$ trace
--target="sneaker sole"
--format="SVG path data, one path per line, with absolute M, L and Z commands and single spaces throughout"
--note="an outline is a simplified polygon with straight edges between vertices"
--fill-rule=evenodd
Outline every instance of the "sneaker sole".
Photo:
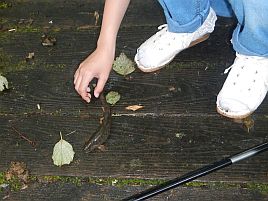
M 227 113 L 229 112 L 226 112 L 221 109 L 217 106 L 216 107 L 217 112 L 223 116 L 233 119 L 242 119 L 246 118 L 254 112 L 252 112 L 242 115 L 232 115 Z
M 158 67 L 152 67 L 153 69 L 144 68 L 143 66 L 139 66 L 138 64 L 138 67 L 141 71 L 146 72 L 153 72 L 159 70 L 164 67 L 172 61 L 178 53 L 175 55 L 163 65 L 162 65 Z M 209 33 L 207 34 L 206 34 L 200 38 L 196 40 L 191 42 L 189 46 L 190 47 L 185 48 L 187 49 L 200 43 L 208 39 L 210 35 L 210 33 Z

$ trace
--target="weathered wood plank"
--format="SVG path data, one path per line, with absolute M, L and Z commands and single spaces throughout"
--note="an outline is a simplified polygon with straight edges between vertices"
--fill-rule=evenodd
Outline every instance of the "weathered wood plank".
M 166 115 L 190 116 L 209 115 L 217 115 L 215 108 L 216 97 L 226 76 L 221 74 L 220 69 L 212 69 L 204 70 L 205 65 L 193 66 L 188 66 L 187 69 L 173 69 L 165 70 L 155 74 L 146 74 L 138 72 L 131 75 L 131 80 L 127 80 L 112 73 L 111 77 L 106 86 L 105 93 L 111 90 L 117 91 L 121 94 L 122 98 L 113 108 L 113 113 L 118 114 L 145 115 L 161 116 Z M 14 114 L 18 115 L 26 113 L 49 113 L 63 115 L 71 114 L 76 115 L 85 115 L 97 113 L 99 112 L 100 105 L 99 101 L 94 101 L 89 104 L 83 102 L 74 90 L 73 81 L 73 72 L 68 70 L 60 71 L 42 70 L 37 69 L 15 73 L 11 73 L 6 76 L 10 82 L 11 90 L 1 93 L 0 106 L 0 114 Z M 266 115 L 268 112 L 267 98 L 255 113 L 256 114 Z M 144 108 L 136 112 L 126 111 L 125 107 L 130 105 L 141 104 Z M 37 104 L 40 104 L 42 110 L 38 110 Z
M 94 26 L 100 26 L 103 13 L 104 0 L 84 0 L 66 1 L 62 0 L 54 1 L 41 0 L 37 1 L 22 1 L 10 0 L 5 2 L 10 3 L 10 7 L 1 10 L 2 17 L 8 18 L 8 23 L 12 24 L 16 24 L 22 19 L 32 19 L 34 20 L 32 25 L 39 27 L 45 26 L 49 26 L 66 29 L 71 28 L 76 28 L 87 25 Z M 158 25 L 164 23 L 164 19 L 162 9 L 157 1 L 147 1 L 138 0 L 132 1 L 130 5 L 122 25 L 124 26 L 147 25 Z M 100 17 L 97 24 L 95 24 L 95 20 L 94 13 L 96 11 L 99 13 Z M 52 20 L 54 25 L 47 23 Z
M 98 118 L 42 115 L 36 114 L 37 115 L 14 117 L 1 117 L 0 124 L 1 139 L 0 144 L 0 151 L 1 155 L 0 170 L 5 170 L 11 161 L 24 161 L 28 166 L 33 175 L 55 175 L 105 177 L 130 178 L 173 178 L 232 154 L 236 153 L 267 140 L 268 118 L 257 118 L 254 131 L 249 134 L 237 124 L 216 116 L 208 117 L 176 117 L 172 118 L 162 117 L 155 118 L 149 117 L 129 117 L 125 116 L 117 117 L 113 117 L 113 122 L 111 130 L 111 135 L 106 144 L 106 151 L 87 154 L 81 149 L 89 133 L 93 133 L 97 126 Z M 268 166 L 268 160 L 265 153 L 254 158 L 242 162 L 238 164 L 202 178 L 203 181 L 224 181 L 243 182 L 247 181 L 264 182 L 268 182 L 267 168 Z M 75 161 L 71 165 L 60 168 L 53 166 L 51 158 L 53 147 L 59 138 L 59 130 L 66 134 L 76 129 L 76 133 L 66 137 L 66 140 L 73 144 L 76 154 Z M 10 128 L 13 126 L 22 133 L 32 140 L 36 141 L 37 145 L 36 149 L 32 148 L 27 142 L 19 138 L 17 134 Z M 175 137 L 177 133 L 183 134 L 182 138 Z
M 127 105 L 142 104 L 145 108 L 135 113 L 143 113 L 155 115 L 166 114 L 170 113 L 173 114 L 198 113 L 211 113 L 215 114 L 215 90 L 211 91 L 207 90 L 212 83 L 206 83 L 209 75 L 205 71 L 201 74 L 189 74 L 187 71 L 171 72 L 161 73 L 156 75 L 152 74 L 146 74 L 136 73 L 132 75 L 132 80 L 129 81 L 114 74 L 111 77 L 106 87 L 106 91 L 113 90 L 118 91 L 122 96 L 121 101 L 114 107 L 114 113 L 133 113 L 124 109 Z M 7 77 L 11 84 L 11 89 L 1 94 L 1 114 L 19 114 L 39 112 L 44 113 L 56 113 L 64 115 L 69 114 L 79 115 L 83 114 L 94 113 L 100 106 L 98 102 L 87 104 L 83 103 L 74 90 L 72 82 L 73 76 L 72 72 L 60 71 L 54 72 L 43 70 L 33 70 L 17 73 L 10 73 Z M 176 91 L 169 91 L 169 87 L 174 87 Z M 37 104 L 40 104 L 42 110 L 38 110 Z M 203 84 L 204 88 L 200 88 Z
M 45 0 L 33 1 L 26 0 L 26 1 L 7 0 L 6 2 L 10 5 L 7 9 L 1 9 L 1 14 L 4 20 L 2 23 L 8 28 L 15 28 L 11 25 L 19 25 L 20 19 L 34 19 L 32 25 L 39 28 L 48 27 L 66 29 L 70 29 L 88 26 L 100 26 L 103 13 L 104 0 L 82 0 L 66 1 L 62 0 L 52 1 Z M 151 26 L 156 26 L 165 23 L 165 18 L 161 7 L 157 1 L 151 0 L 137 0 L 131 1 L 130 5 L 123 20 L 122 26 L 138 26 L 142 25 Z M 95 19 L 94 14 L 95 10 L 99 13 L 100 17 L 97 24 L 95 24 Z M 52 20 L 54 24 L 48 24 Z
M 49 33 L 57 38 L 57 42 L 55 46 L 49 48 L 41 46 L 41 37 L 43 33 L 42 31 L 32 32 L 20 32 L 4 33 L 5 37 L 1 39 L 3 51 L 12 56 L 13 60 L 23 60 L 26 55 L 30 52 L 35 52 L 35 60 L 40 61 L 44 61 L 48 64 L 53 64 L 57 63 L 62 64 L 72 64 L 77 63 L 89 54 L 96 47 L 96 43 L 98 36 L 99 28 L 93 28 L 83 31 L 78 31 L 72 30 Z M 181 53 L 176 57 L 175 61 L 185 62 L 189 61 L 213 63 L 223 59 L 223 63 L 230 62 L 234 56 L 230 42 L 230 32 L 232 29 L 232 23 L 222 19 L 217 23 L 215 30 L 208 40 L 200 44 Z M 139 26 L 122 27 L 119 32 L 117 42 L 117 54 L 123 51 L 130 57 L 133 58 L 138 47 L 142 43 L 157 31 L 157 27 L 145 26 L 141 25 Z M 222 20 L 223 24 L 219 24 Z
M 149 186 L 129 186 L 119 187 L 103 185 L 87 184 L 83 184 L 80 186 L 75 186 L 74 184 L 64 183 L 49 183 L 51 184 L 34 183 L 24 190 L 17 192 L 11 192 L 9 196 L 6 200 L 19 201 L 23 200 L 26 201 L 38 200 L 39 201 L 43 200 L 46 201 L 63 201 L 67 200 L 78 201 L 83 201 L 87 200 L 94 201 L 114 201 L 122 199 L 127 197 L 148 187 Z M 213 200 L 226 201 L 230 200 L 239 201 L 268 201 L 267 195 L 261 193 L 255 190 L 243 188 L 227 188 L 187 187 L 181 187 L 149 199 L 152 201 L 163 201 L 168 200 L 173 201 L 177 200 L 198 201 L 202 198 L 202 201 L 209 201 Z M 6 195 L 2 192 L 0 193 L 0 197 L 4 197 Z
M 209 108 L 210 114 L 215 114 L 215 98 L 224 80 L 224 76 L 221 75 L 224 68 L 229 66 L 233 59 L 234 55 L 230 47 L 229 36 L 230 25 L 226 22 L 225 25 L 218 25 L 218 28 L 208 41 L 187 50 L 178 55 L 172 63 L 166 68 L 155 74 L 145 74 L 141 73 L 137 70 L 132 76 L 132 80 L 127 80 L 112 73 L 110 80 L 106 86 L 106 91 L 111 90 L 118 90 L 122 95 L 122 100 L 115 109 L 116 113 L 125 113 L 124 107 L 130 104 L 143 104 L 146 108 L 141 112 L 161 114 L 168 113 L 174 114 L 197 113 L 207 113 Z M 73 73 L 78 63 L 94 48 L 97 35 L 97 29 L 93 29 L 85 32 L 60 32 L 56 34 L 58 41 L 56 46 L 51 48 L 45 48 L 41 46 L 40 41 L 41 33 L 16 33 L 7 41 L 3 45 L 3 50 L 6 54 L 10 55 L 13 61 L 22 61 L 29 52 L 35 52 L 34 64 L 25 64 L 21 68 L 25 70 L 37 67 L 37 71 L 32 70 L 18 73 L 14 73 L 13 62 L 6 63 L 12 67 L 4 67 L 6 71 L 13 71 L 6 76 L 12 83 L 12 90 L 1 95 L 1 113 L 11 114 L 18 113 L 29 113 L 36 112 L 36 104 L 43 104 L 43 112 L 50 113 L 60 112 L 64 114 L 70 113 L 77 114 L 82 111 L 88 114 L 88 109 L 95 112 L 97 108 L 92 105 L 87 106 L 81 101 L 74 91 L 72 82 L 73 78 Z M 142 26 L 138 28 L 134 27 L 122 28 L 118 38 L 118 53 L 124 51 L 131 57 L 135 55 L 136 47 L 152 34 L 156 31 L 146 26 Z M 169 87 L 175 87 L 174 92 L 169 92 Z M 86 44 L 84 41 L 90 41 Z
M 234 58 L 234 54 L 230 47 L 230 42 L 226 41 L 229 36 L 230 25 L 225 26 L 219 24 L 218 28 L 208 41 L 187 50 L 178 55 L 172 63 L 166 68 L 155 74 L 145 74 L 141 73 L 137 70 L 132 76 L 132 80 L 127 80 L 112 73 L 111 77 L 106 87 L 106 91 L 111 90 L 118 90 L 122 95 L 122 101 L 113 109 L 118 113 L 125 113 L 124 108 L 131 104 L 143 104 L 145 108 L 142 113 L 153 113 L 157 115 L 167 113 L 173 114 L 206 113 L 215 114 L 215 98 L 224 80 L 225 76 L 221 75 L 224 68 L 229 66 Z M 57 33 L 58 42 L 56 46 L 51 48 L 45 48 L 41 46 L 40 41 L 41 33 L 16 33 L 7 43 L 3 44 L 3 51 L 12 56 L 12 61 L 22 61 L 28 52 L 35 52 L 35 57 L 34 64 L 27 64 L 22 68 L 27 70 L 37 66 L 37 71 L 32 70 L 18 73 L 14 73 L 14 69 L 11 66 L 13 72 L 7 75 L 8 79 L 12 82 L 13 89 L 1 96 L 1 113 L 12 114 L 17 113 L 19 114 L 36 112 L 36 104 L 41 104 L 45 113 L 56 113 L 69 114 L 67 113 L 79 114 L 81 111 L 87 114 L 88 110 L 96 112 L 96 107 L 93 105 L 86 106 L 74 92 L 72 83 L 73 77 L 73 73 L 78 63 L 94 48 L 97 35 L 97 29 L 84 32 L 63 32 Z M 118 39 L 118 53 L 122 51 L 126 52 L 130 57 L 134 56 L 137 46 L 157 30 L 144 26 L 139 28 L 139 30 L 135 27 L 123 28 L 120 33 Z M 174 92 L 169 92 L 169 87 L 175 87 Z M 267 113 L 266 109 L 262 109 L 263 113 Z M 89 41 L 88 44 L 83 41 Z

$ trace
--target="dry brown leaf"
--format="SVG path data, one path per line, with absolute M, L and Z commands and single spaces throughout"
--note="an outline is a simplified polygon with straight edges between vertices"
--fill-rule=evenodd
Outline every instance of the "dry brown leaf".
M 41 42 L 43 46 L 54 46 L 56 43 L 56 38 L 49 36 L 48 36 L 44 34 L 42 37 L 42 42 Z
M 99 119 L 99 123 L 102 124 L 104 119 L 104 117 L 102 117 Z
M 35 52 L 31 52 L 27 54 L 29 55 L 25 57 L 26 61 L 28 61 L 34 59 L 35 54 L 33 53 Z
M 95 27 L 98 23 L 99 19 L 100 16 L 98 12 L 96 11 L 94 12 L 95 22 Z
M 77 30 L 87 30 L 93 27 L 92 25 L 84 25 L 77 27 Z
M 27 171 L 26 164 L 23 162 L 11 162 L 10 167 L 6 173 L 5 172 L 5 176 L 6 180 L 10 180 L 14 177 L 17 177 L 21 182 L 26 183 L 28 182 L 29 174 L 28 169 Z
M 254 119 L 250 116 L 247 117 L 243 119 L 231 119 L 236 123 L 242 124 L 244 129 L 247 130 L 248 133 L 250 133 L 250 132 L 254 127 Z
M 99 145 L 97 148 L 101 151 L 103 152 L 106 151 L 106 146 L 104 145 Z
M 124 109 L 129 110 L 136 111 L 145 107 L 141 105 L 130 105 L 132 106 L 128 106 Z
M 248 133 L 250 133 L 250 132 L 254 127 L 254 121 L 252 117 L 250 116 L 246 117 L 248 118 L 243 119 L 243 122 L 244 126 Z
M 169 91 L 175 91 L 177 89 L 173 86 L 170 86 L 169 89 Z

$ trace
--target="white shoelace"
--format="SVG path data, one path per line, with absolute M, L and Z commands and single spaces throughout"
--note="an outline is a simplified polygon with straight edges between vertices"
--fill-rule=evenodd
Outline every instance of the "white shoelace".
M 260 63 L 261 65 L 261 62 L 264 62 L 264 65 L 267 65 L 267 69 L 268 67 L 268 59 L 263 57 L 253 56 L 249 56 L 243 55 L 236 53 L 236 57 L 240 59 L 240 63 L 242 60 L 243 64 L 247 65 L 249 61 L 253 66 L 257 66 L 259 65 L 255 63 Z M 224 74 L 226 74 L 235 66 L 233 65 L 229 67 L 224 70 Z M 268 71 L 268 69 L 266 70 Z
M 158 26 L 158 30 L 162 30 L 162 29 L 167 27 L 169 25 L 165 24 L 161 24 L 163 25 Z

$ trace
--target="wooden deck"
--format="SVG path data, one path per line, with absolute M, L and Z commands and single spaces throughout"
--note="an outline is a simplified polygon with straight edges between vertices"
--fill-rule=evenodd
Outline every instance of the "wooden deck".
M 0 93 L 0 173 L 4 174 L 12 161 L 25 162 L 32 178 L 26 189 L 17 191 L 1 190 L 0 197 L 8 196 L 5 200 L 118 200 L 144 189 L 158 182 L 174 178 L 205 165 L 261 143 L 268 140 L 268 98 L 252 116 L 255 123 L 249 133 L 243 124 L 236 123 L 217 114 L 215 107 L 216 97 L 226 77 L 222 72 L 231 64 L 235 56 L 230 43 L 231 32 L 234 26 L 234 20 L 221 18 L 217 22 L 215 31 L 208 40 L 179 54 L 171 64 L 156 73 L 142 73 L 138 69 L 129 77 L 123 77 L 112 72 L 105 89 L 105 93 L 111 90 L 121 93 L 121 99 L 112 109 L 112 120 L 111 135 L 105 145 L 105 151 L 96 151 L 92 153 L 85 153 L 82 148 L 86 139 L 97 129 L 102 110 L 99 100 L 95 100 L 89 104 L 84 103 L 73 89 L 73 74 L 78 64 L 94 49 L 98 35 L 102 15 L 103 1 L 95 0 L 54 1 L 46 0 L 33 1 L 27 0 L 11 0 L 0 10 L 1 22 L 0 73 L 6 76 L 10 84 L 10 89 Z M 265 153 L 202 178 L 188 185 L 170 191 L 151 200 L 187 200 L 191 201 L 204 200 L 268 200 L 268 159 Z M 137 47 L 157 30 L 157 26 L 165 22 L 160 6 L 154 1 L 134 0 L 131 4 L 119 33 L 116 54 L 123 52 L 133 59 Z M 76 153 L 74 162 L 70 165 L 61 168 L 54 166 L 51 157 L 54 144 L 58 141 L 60 131 L 65 134 L 75 131 L 77 132 L 65 137 L 73 146 Z M 42 33 L 55 37 L 57 41 L 54 47 L 42 47 L 41 42 Z M 13 128 L 37 143 L 36 147 L 32 147 L 27 141 L 20 138 Z M 125 106 L 140 104 L 145 107 L 135 112 L 126 110 Z M 30 52 L 35 52 L 35 58 L 29 62 L 25 62 L 25 57 Z M 100 13 L 100 19 L 95 26 L 94 11 Z M 53 181 L 44 181 L 44 178 L 54 178 Z M 13 32 L 8 32 L 13 28 L 17 30 Z M 38 103 L 42 109 L 37 108 Z M 122 185 L 116 185 L 117 181 Z

